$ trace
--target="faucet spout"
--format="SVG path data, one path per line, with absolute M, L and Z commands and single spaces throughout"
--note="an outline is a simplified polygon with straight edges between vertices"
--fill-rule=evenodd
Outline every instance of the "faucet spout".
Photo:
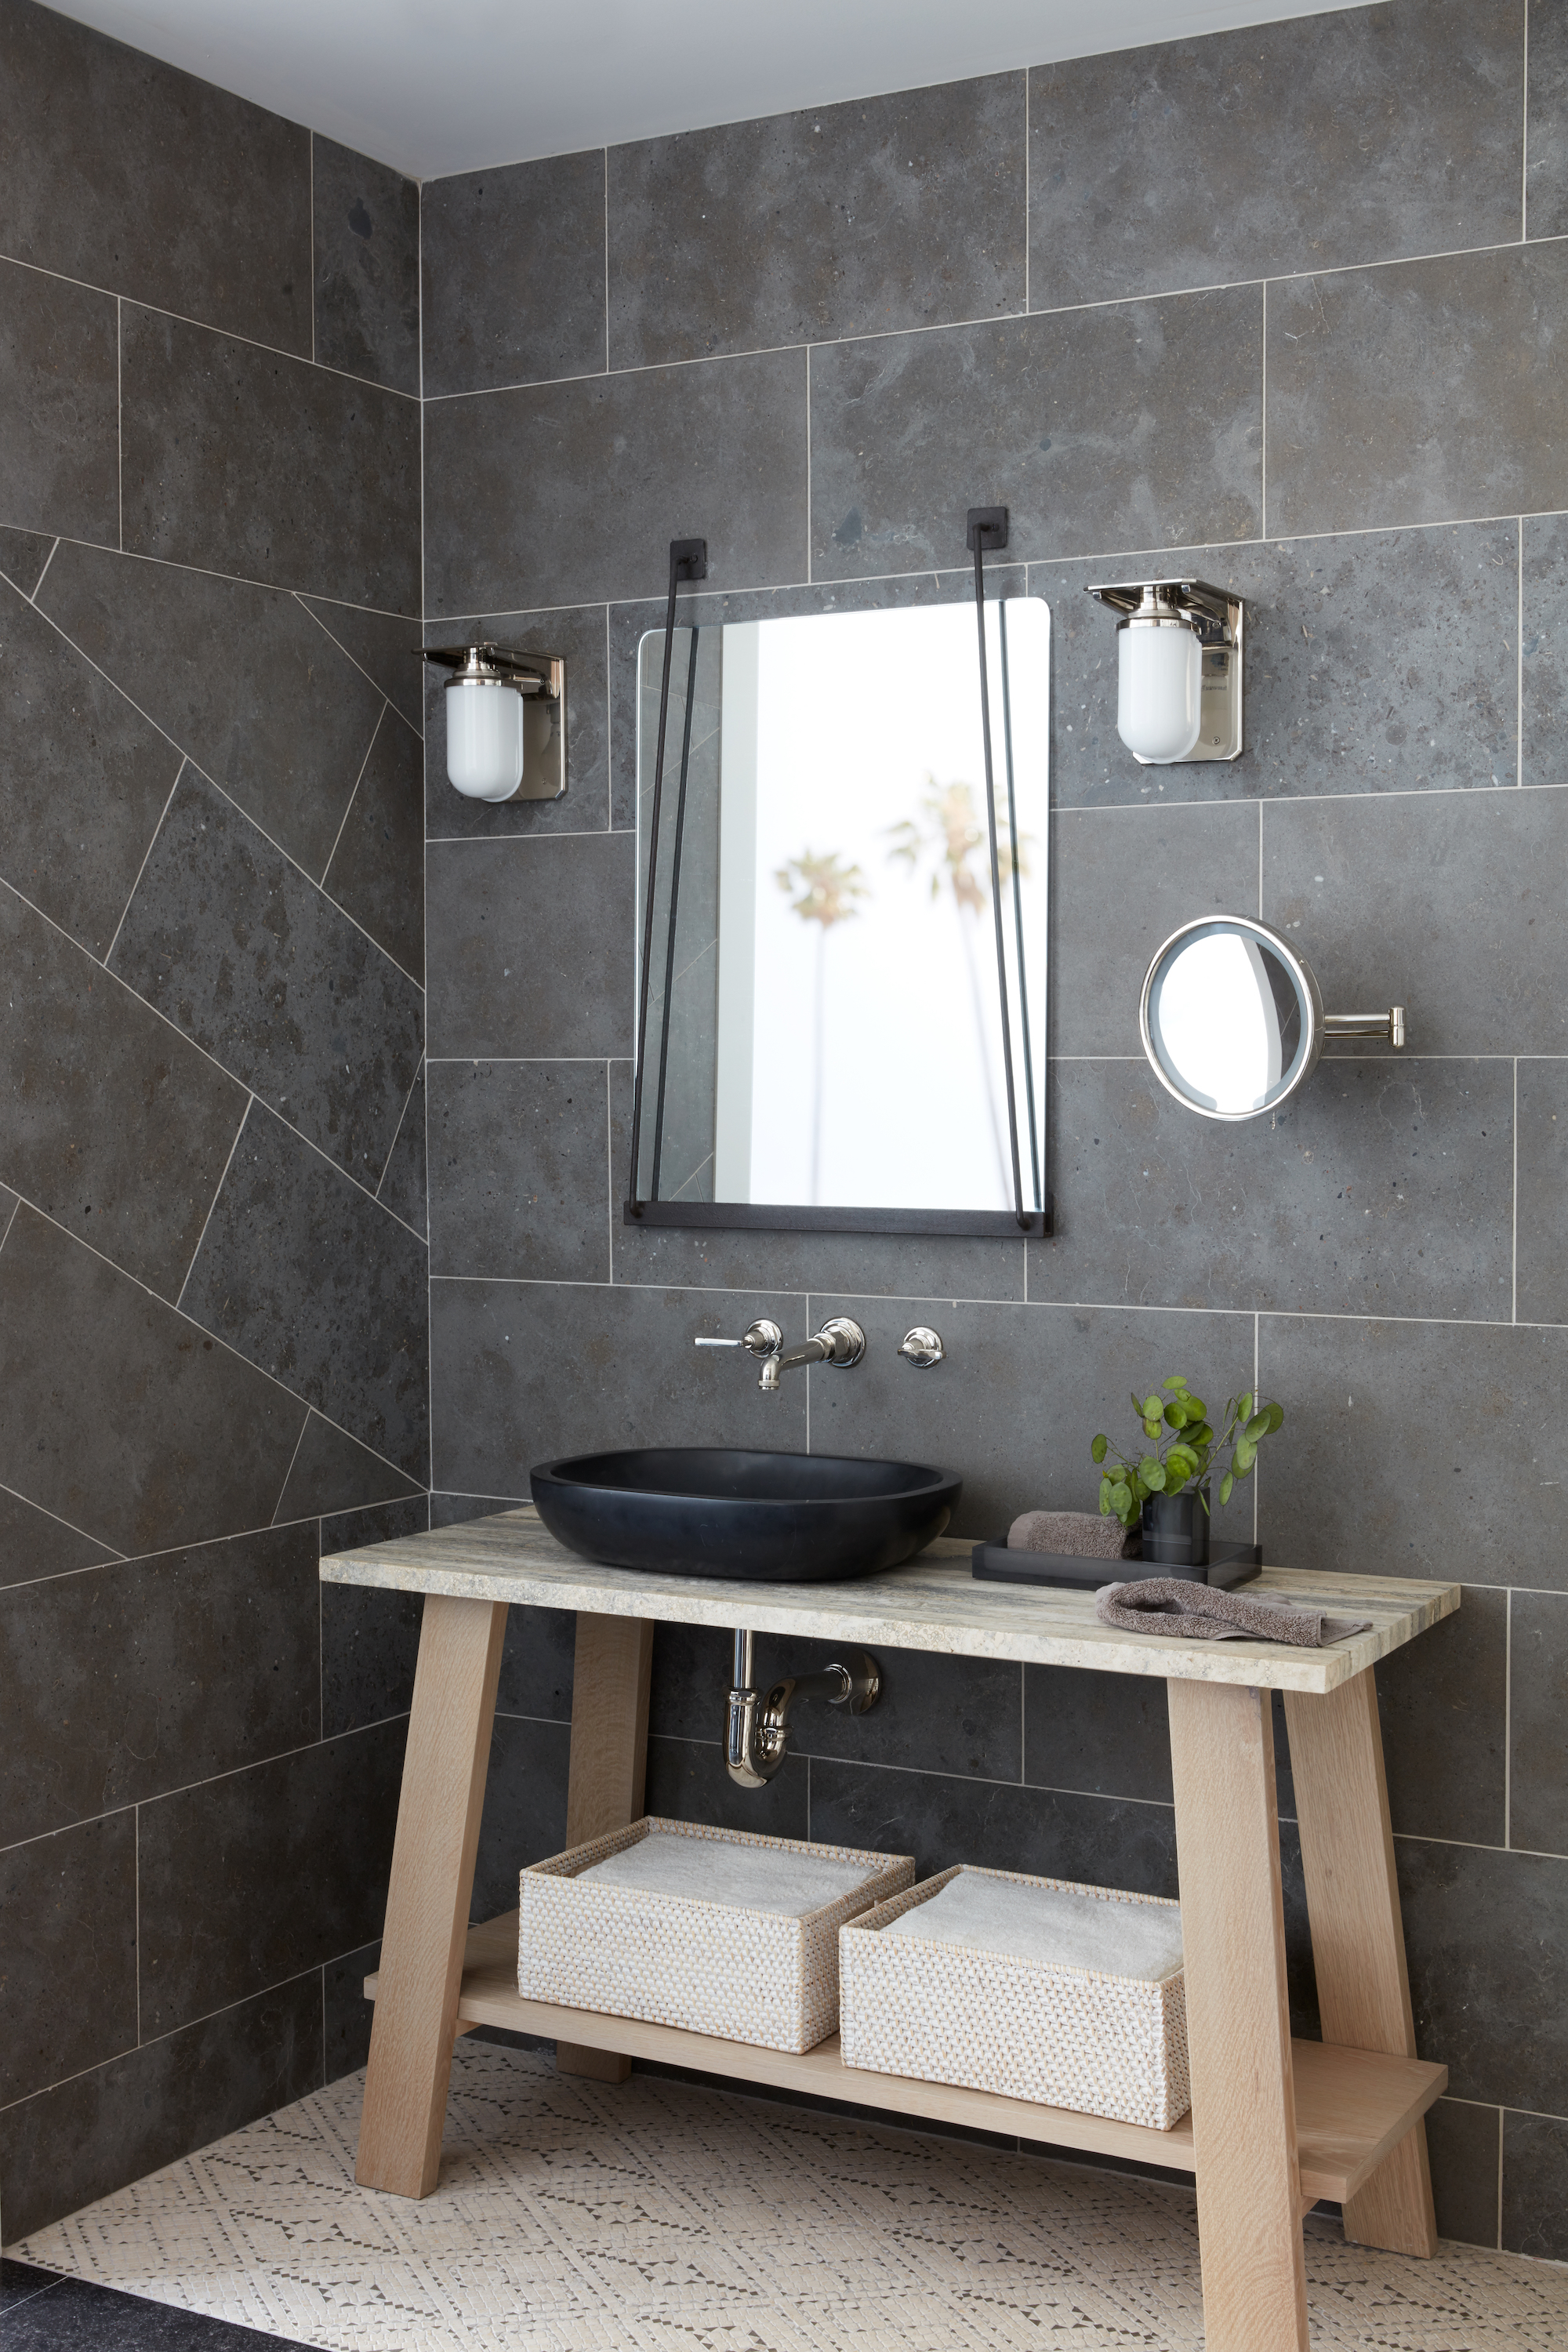
M 786 1352 L 781 1344 L 763 1357 L 758 1385 L 763 1393 L 778 1393 L 784 1371 L 820 1362 L 846 1369 L 859 1363 L 866 1351 L 866 1339 L 862 1328 L 849 1318 L 830 1318 L 815 1336 Z

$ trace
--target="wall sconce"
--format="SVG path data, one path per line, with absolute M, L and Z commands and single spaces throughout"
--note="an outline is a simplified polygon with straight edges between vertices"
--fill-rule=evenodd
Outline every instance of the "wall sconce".
M 558 657 L 526 653 L 487 640 L 462 646 L 424 648 L 420 658 L 452 670 L 445 690 L 448 780 L 463 796 L 495 803 L 516 799 L 551 801 L 565 791 L 565 664 Z
M 1243 601 L 1200 581 L 1185 579 L 1090 586 L 1086 592 L 1122 617 L 1117 622 L 1119 664 L 1118 732 L 1142 765 L 1237 759 L 1243 747 Z

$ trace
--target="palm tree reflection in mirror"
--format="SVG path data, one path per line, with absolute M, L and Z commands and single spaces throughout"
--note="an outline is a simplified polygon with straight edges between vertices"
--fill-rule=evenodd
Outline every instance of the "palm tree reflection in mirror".
M 977 811 L 974 788 L 962 780 L 942 786 L 928 773 L 928 790 L 920 802 L 920 819 L 906 819 L 887 830 L 894 844 L 889 859 L 905 864 L 913 877 L 930 861 L 930 893 L 934 901 L 949 887 L 960 932 L 1002 1198 L 1010 1199 L 1008 1163 L 995 1088 L 994 1055 L 978 974 L 973 926 L 987 912 L 990 883 L 985 825 Z M 1013 881 L 1014 864 L 1005 806 L 999 810 L 998 869 L 1004 889 Z M 1017 835 L 1017 870 L 1026 880 L 1028 877 L 1028 836 Z
M 816 947 L 813 1019 L 812 1120 L 810 1203 L 820 1203 L 826 941 L 828 933 L 837 924 L 854 919 L 859 910 L 855 901 L 871 895 L 860 866 L 845 863 L 836 852 L 818 856 L 807 848 L 775 870 L 774 879 L 783 891 L 801 894 L 792 898 L 792 909 L 801 919 L 819 926 Z

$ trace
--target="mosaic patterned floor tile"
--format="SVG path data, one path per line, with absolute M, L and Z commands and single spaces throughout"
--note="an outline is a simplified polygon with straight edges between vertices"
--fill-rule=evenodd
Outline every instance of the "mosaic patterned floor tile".
M 1202 2319 L 1194 2199 L 1182 2188 L 874 2126 L 639 2074 L 618 2087 L 556 2076 L 549 2061 L 520 2052 L 460 2042 L 456 2053 L 439 2189 L 422 2203 L 361 2191 L 352 2177 L 363 2076 L 353 2075 L 6 2250 L 21 2260 L 336 2352 L 1202 2352 Z M 1430 2263 L 1346 2246 L 1336 2224 L 1316 2216 L 1307 2223 L 1307 2271 L 1316 2352 L 1560 2352 L 1568 2339 L 1568 2268 L 1447 2243 Z

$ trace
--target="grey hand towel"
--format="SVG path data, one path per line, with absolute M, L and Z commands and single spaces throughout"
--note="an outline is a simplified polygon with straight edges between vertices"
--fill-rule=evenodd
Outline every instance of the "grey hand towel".
M 1096 1615 L 1099 1622 L 1134 1633 L 1209 1640 L 1254 1639 L 1309 1647 L 1326 1646 L 1371 1629 L 1371 1621 L 1332 1617 L 1286 1602 L 1177 1580 L 1152 1579 L 1131 1584 L 1111 1583 L 1096 1593 Z
M 1139 1530 L 1125 1530 L 1118 1519 L 1095 1513 L 1037 1509 L 1025 1513 L 1014 1521 L 1007 1535 L 1007 1549 L 1037 1552 L 1114 1559 L 1139 1556 L 1140 1541 Z

